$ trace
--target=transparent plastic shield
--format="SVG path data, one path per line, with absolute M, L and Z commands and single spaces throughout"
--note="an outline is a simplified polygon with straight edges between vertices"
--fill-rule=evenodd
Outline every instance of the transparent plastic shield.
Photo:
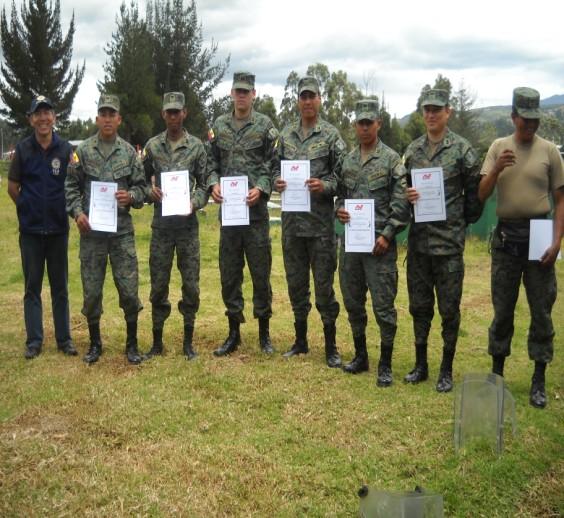
M 511 394 L 505 385 L 503 377 L 490 373 L 472 373 L 465 375 L 463 382 L 458 386 L 455 398 L 454 419 L 454 446 L 457 453 L 472 442 L 483 444 L 488 446 L 499 455 L 503 452 L 504 432 L 506 426 L 510 427 L 514 435 L 516 430 L 515 413 L 515 403 Z
M 444 518 L 443 505 L 443 499 L 441 495 L 417 491 L 411 492 L 392 492 L 371 490 L 365 497 L 361 499 L 360 508 L 360 516 L 364 518 Z

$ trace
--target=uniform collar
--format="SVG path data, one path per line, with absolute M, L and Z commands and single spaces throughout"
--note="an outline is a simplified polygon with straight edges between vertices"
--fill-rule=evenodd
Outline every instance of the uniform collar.
M 374 158 L 378 158 L 382 150 L 382 142 L 380 138 L 379 137 L 377 143 L 375 147 L 369 154 L 366 161 L 363 163 L 365 163 Z M 360 144 L 355 147 L 355 156 L 357 156 L 361 161 L 362 157 L 361 147 Z
M 167 141 L 167 132 L 165 129 L 159 136 L 159 143 L 164 146 L 166 147 Z M 182 145 L 186 146 L 188 142 L 188 136 L 189 136 L 188 132 L 184 127 L 183 130 L 183 134 L 180 140 L 182 141 Z

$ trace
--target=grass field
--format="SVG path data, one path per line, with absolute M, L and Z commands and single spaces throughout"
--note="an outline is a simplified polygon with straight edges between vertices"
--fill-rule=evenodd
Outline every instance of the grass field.
M 549 406 L 543 411 L 528 406 L 528 393 L 532 368 L 526 350 L 528 311 L 523 292 L 518 305 L 513 353 L 506 365 L 506 380 L 517 404 L 518 436 L 506 436 L 505 453 L 499 458 L 486 448 L 476 447 L 456 457 L 453 447 L 453 394 L 438 394 L 434 388 L 440 357 L 440 322 L 435 319 L 430 340 L 430 381 L 417 386 L 405 386 L 400 379 L 412 367 L 414 353 L 405 282 L 404 249 L 400 250 L 399 326 L 394 357 L 395 384 L 387 390 L 375 387 L 378 333 L 372 314 L 368 331 L 371 372 L 353 377 L 325 367 L 321 324 L 315 309 L 310 317 L 310 355 L 286 361 L 279 354 L 267 359 L 258 351 L 258 332 L 249 303 L 246 308 L 247 323 L 242 326 L 243 344 L 232 357 L 216 359 L 211 352 L 224 339 L 227 326 L 220 294 L 217 260 L 218 226 L 216 208 L 208 206 L 201 216 L 201 308 L 197 318 L 195 344 L 200 356 L 193 362 L 184 361 L 181 350 L 182 320 L 175 308 L 165 328 L 166 355 L 136 367 L 128 365 L 123 354 L 125 327 L 110 274 L 106 283 L 102 335 L 105 348 L 100 362 L 88 368 L 79 358 L 63 357 L 55 348 L 47 284 L 44 291 L 46 337 L 42 355 L 31 362 L 24 359 L 23 291 L 15 208 L 7 196 L 5 175 L 0 191 L 1 264 L 0 281 L 0 516 L 354 516 L 358 511 L 357 489 L 362 485 L 389 490 L 413 489 L 416 484 L 444 496 L 446 516 L 487 517 L 555 517 L 564 515 L 564 350 L 564 298 L 561 293 L 553 312 L 556 329 L 556 360 L 547 371 Z M 489 292 L 489 258 L 485 242 L 471 240 L 467 247 L 463 317 L 455 368 L 455 384 L 468 372 L 488 372 L 487 330 L 492 314 Z M 271 329 L 274 344 L 281 353 L 292 343 L 293 328 L 282 263 L 279 226 L 272 226 L 274 313 Z M 134 213 L 140 269 L 140 296 L 146 308 L 140 315 L 140 345 L 147 351 L 151 337 L 148 262 L 151 208 Z M 69 253 L 72 335 L 82 356 L 88 345 L 88 330 L 82 314 L 77 232 L 72 228 Z M 352 338 L 343 306 L 338 323 L 338 345 L 345 360 L 352 358 Z M 178 272 L 173 273 L 171 299 L 174 308 L 181 292 Z M 564 283 L 563 263 L 557 265 L 560 285 Z M 249 278 L 246 274 L 245 297 L 250 304 Z

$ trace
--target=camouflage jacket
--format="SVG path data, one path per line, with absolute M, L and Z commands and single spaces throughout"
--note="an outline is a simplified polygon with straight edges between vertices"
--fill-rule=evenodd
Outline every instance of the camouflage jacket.
M 132 205 L 135 209 L 143 207 L 147 189 L 142 164 L 134 148 L 117 135 L 112 151 L 106 159 L 98 147 L 98 133 L 79 145 L 69 166 L 65 183 L 66 208 L 69 216 L 76 218 L 79 214 L 84 213 L 88 215 L 89 211 L 92 181 L 116 182 L 119 190 L 127 190 L 132 198 Z M 123 234 L 133 232 L 133 225 L 129 212 L 130 206 L 118 208 L 117 234 Z M 92 231 L 91 235 L 108 235 L 108 233 Z
M 340 175 L 342 163 L 345 153 L 346 147 L 336 128 L 324 120 L 318 119 L 317 125 L 303 139 L 300 119 L 286 126 L 281 132 L 276 149 L 276 161 L 273 177 L 273 181 L 280 177 L 280 161 L 285 160 L 310 160 L 310 177 L 321 179 L 324 185 L 324 193 L 311 194 L 311 212 L 282 213 L 282 224 L 283 232 L 289 235 L 309 237 L 334 235 L 334 199 L 337 189 L 337 179 Z
M 270 196 L 274 148 L 278 133 L 271 120 L 265 115 L 252 111 L 249 121 L 239 130 L 235 124 L 233 114 L 226 114 L 217 118 L 210 133 L 210 138 L 207 157 L 208 187 L 218 184 L 221 177 L 236 176 L 248 176 L 249 189 L 256 187 L 262 192 L 259 202 L 250 209 L 250 220 L 268 220 L 268 214 L 267 203 Z
M 376 235 L 382 235 L 389 241 L 393 240 L 396 235 L 404 229 L 409 222 L 410 216 L 410 206 L 406 196 L 406 172 L 399 155 L 380 140 L 376 147 L 363 164 L 362 159 L 359 145 L 346 156 L 343 162 L 342 171 L 338 183 L 338 198 L 336 204 L 337 208 L 344 207 L 344 199 L 374 199 L 375 221 L 375 227 Z
M 443 167 L 447 220 L 425 223 L 411 223 L 408 238 L 408 245 L 411 249 L 421 253 L 433 255 L 449 255 L 463 252 L 465 243 L 465 232 L 467 224 L 477 221 L 481 215 L 482 205 L 478 199 L 479 171 L 479 161 L 475 151 L 467 140 L 447 129 L 445 136 L 432 154 L 425 134 L 409 144 L 404 156 L 404 163 L 410 184 L 410 171 L 414 169 L 436 167 Z
M 197 223 L 195 212 L 205 206 L 208 200 L 208 190 L 206 170 L 206 154 L 202 142 L 184 130 L 182 138 L 173 151 L 167 140 L 167 131 L 163 132 L 150 139 L 145 146 L 143 162 L 147 184 L 150 186 L 153 180 L 156 186 L 161 187 L 161 172 L 188 170 L 189 174 L 190 196 L 194 212 L 187 216 L 162 216 L 162 205 L 159 201 L 154 203 L 154 214 L 152 224 L 152 228 L 180 228 L 190 226 Z M 151 202 L 150 196 L 146 201 Z

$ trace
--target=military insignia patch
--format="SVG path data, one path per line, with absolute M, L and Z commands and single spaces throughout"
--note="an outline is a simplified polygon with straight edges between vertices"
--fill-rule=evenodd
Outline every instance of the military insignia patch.
M 76 152 L 73 152 L 71 156 L 71 165 L 78 165 L 80 162 L 79 158 Z
M 268 134 L 270 138 L 272 141 L 277 140 L 279 134 L 277 129 L 273 127 L 269 130 Z
M 213 133 L 213 129 L 210 129 L 208 132 L 208 140 L 210 141 L 214 140 L 215 136 L 214 131 Z
M 52 163 L 51 161 L 52 174 L 56 176 L 60 174 L 61 162 L 59 158 L 53 158 Z

